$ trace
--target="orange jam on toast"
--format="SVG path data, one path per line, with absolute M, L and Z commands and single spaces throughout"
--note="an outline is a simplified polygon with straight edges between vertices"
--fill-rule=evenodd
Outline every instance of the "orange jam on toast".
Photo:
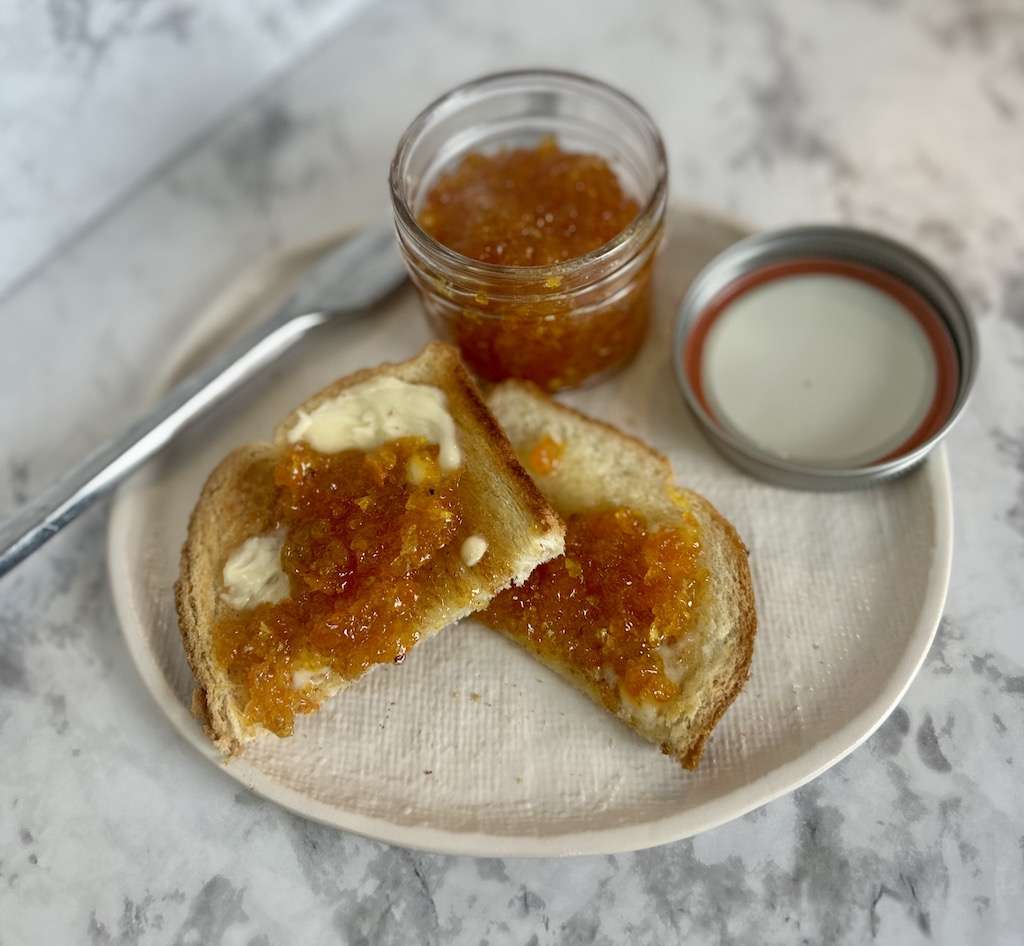
M 641 514 L 624 506 L 582 511 L 567 517 L 566 554 L 539 566 L 524 584 L 501 592 L 480 616 L 486 624 L 511 634 L 541 656 L 581 673 L 599 692 L 605 705 L 614 712 L 624 701 L 666 703 L 679 694 L 678 680 L 696 670 L 701 660 L 701 642 L 695 628 L 694 615 L 709 576 L 700 560 L 699 526 L 688 511 L 676 525 L 650 529 Z
M 400 662 L 420 637 L 417 631 L 428 608 L 437 606 L 430 593 L 457 565 L 464 521 L 459 491 L 460 470 L 442 471 L 438 463 L 438 446 L 420 437 L 404 437 L 368 451 L 348 450 L 328 456 L 300 443 L 291 446 L 275 465 L 275 527 L 286 531 L 280 561 L 290 585 L 290 595 L 283 601 L 230 612 L 214 629 L 214 657 L 244 694 L 245 717 L 279 735 L 291 734 L 295 713 L 312 712 L 318 704 L 315 685 L 296 685 L 296 673 L 321 674 L 327 667 L 336 678 L 351 681 L 379 662 Z
M 649 317 L 652 255 L 637 257 L 638 263 L 612 275 L 595 262 L 592 270 L 584 270 L 581 258 L 614 240 L 638 217 L 639 204 L 625 191 L 608 161 L 595 154 L 564 151 L 551 136 L 532 147 L 466 155 L 453 169 L 441 174 L 425 196 L 417 222 L 437 242 L 471 260 L 523 271 L 511 282 L 503 278 L 490 283 L 486 273 L 474 275 L 476 289 L 468 303 L 452 295 L 443 277 L 436 277 L 423 299 L 435 323 L 458 344 L 465 358 L 478 374 L 492 381 L 511 376 L 530 379 L 549 390 L 573 386 L 630 358 L 643 340 Z M 560 267 L 530 275 L 528 268 Z
M 527 464 L 531 471 L 539 475 L 549 475 L 558 468 L 566 446 L 548 435 L 545 435 L 534 444 L 526 458 Z

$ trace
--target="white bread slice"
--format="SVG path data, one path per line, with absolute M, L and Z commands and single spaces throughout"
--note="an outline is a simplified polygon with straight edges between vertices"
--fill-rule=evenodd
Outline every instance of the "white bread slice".
M 307 412 L 351 386 L 378 376 L 391 376 L 407 382 L 433 385 L 443 391 L 456 426 L 463 467 L 460 489 L 466 528 L 487 539 L 487 556 L 472 570 L 459 562 L 446 572 L 443 587 L 424 589 L 424 610 L 420 630 L 420 641 L 487 604 L 495 593 L 515 582 L 520 584 L 537 565 L 563 552 L 564 527 L 519 464 L 507 440 L 486 407 L 454 348 L 435 342 L 414 359 L 357 372 L 320 391 L 300 407 Z M 251 444 L 235 450 L 210 474 L 193 512 L 181 556 L 180 577 L 175 589 L 179 623 L 187 658 L 197 682 L 192 709 L 216 745 L 226 754 L 236 753 L 262 729 L 244 718 L 242 696 L 213 656 L 212 630 L 231 608 L 222 598 L 224 562 L 246 539 L 269 530 L 274 499 L 273 467 L 288 443 L 286 434 L 299 417 L 298 408 L 276 428 L 274 444 Z M 354 681 L 330 677 L 321 685 L 316 697 L 326 698 Z
M 703 644 L 702 670 L 681 680 L 681 695 L 667 704 L 620 705 L 617 715 L 637 732 L 689 768 L 696 768 L 709 733 L 748 679 L 756 627 L 756 615 L 746 549 L 733 528 L 706 499 L 693 492 L 674 488 L 672 468 L 666 458 L 638 439 L 562 405 L 531 384 L 509 380 L 493 388 L 487 403 L 522 457 L 546 435 L 564 445 L 564 452 L 552 472 L 534 477 L 541 491 L 563 517 L 581 510 L 619 505 L 633 508 L 645 517 L 649 527 L 679 522 L 678 497 L 682 497 L 700 526 L 703 564 L 711 574 L 694 618 Z M 538 656 L 544 663 L 604 707 L 603 699 L 595 683 L 577 668 L 534 650 L 528 638 L 497 628 Z

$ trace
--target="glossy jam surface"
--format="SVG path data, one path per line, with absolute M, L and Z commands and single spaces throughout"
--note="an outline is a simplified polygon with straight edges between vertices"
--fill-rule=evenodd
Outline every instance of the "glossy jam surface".
M 317 704 L 313 686 L 294 686 L 295 671 L 317 672 L 326 667 L 342 679 L 355 679 L 376 663 L 400 662 L 418 639 L 416 628 L 424 611 L 420 593 L 457 560 L 464 529 L 458 487 L 460 471 L 442 473 L 437 463 L 438 447 L 420 438 L 402 438 L 368 452 L 351 450 L 332 455 L 320 454 L 303 444 L 293 445 L 275 466 L 277 528 L 287 530 L 280 561 L 290 581 L 291 595 L 281 603 L 232 612 L 219 623 L 214 632 L 214 656 L 245 695 L 245 717 L 282 736 L 291 733 L 295 714 L 313 711 Z
M 513 291 L 507 279 L 488 286 L 488 276 L 477 277 L 471 293 L 455 291 L 452 280 L 428 272 L 419 281 L 428 313 L 438 330 L 455 342 L 476 372 L 491 381 L 511 377 L 529 378 L 549 390 L 574 386 L 631 358 L 646 333 L 650 307 L 650 280 L 653 252 L 643 256 L 627 270 L 609 273 L 591 262 L 572 263 L 616 238 L 638 217 L 639 204 L 623 187 L 611 165 L 599 155 L 564 151 L 552 136 L 533 147 L 466 155 L 453 169 L 440 175 L 428 192 L 419 211 L 419 225 L 438 242 L 470 259 L 524 270 Z M 527 268 L 576 265 L 578 269 L 532 274 Z
M 546 137 L 534 148 L 509 149 L 486 155 L 474 152 L 465 156 L 455 168 L 441 175 L 427 194 L 419 214 L 420 225 L 439 242 L 465 256 L 483 262 L 514 267 L 547 266 L 575 259 L 604 245 L 625 229 L 639 213 L 638 203 L 624 191 L 612 167 L 599 155 L 563 151 L 553 137 Z
M 693 627 L 692 617 L 708 578 L 700 559 L 699 528 L 691 515 L 684 513 L 678 526 L 649 530 L 642 516 L 626 507 L 582 511 L 567 518 L 566 555 L 538 567 L 523 586 L 511 588 L 495 598 L 481 617 L 487 624 L 515 634 L 535 651 L 582 671 L 597 685 L 607 706 L 615 710 L 625 697 L 635 703 L 666 703 L 679 694 L 678 680 L 698 669 L 702 645 Z M 671 649 L 673 674 L 667 674 L 662 653 Z
M 560 464 L 565 448 L 564 444 L 545 434 L 530 449 L 526 459 L 527 464 L 532 472 L 541 475 L 549 475 L 555 471 Z

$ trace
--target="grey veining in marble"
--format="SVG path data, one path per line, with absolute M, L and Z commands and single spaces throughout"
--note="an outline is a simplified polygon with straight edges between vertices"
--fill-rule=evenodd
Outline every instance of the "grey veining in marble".
M 12 509 L 132 413 L 162 352 L 199 303 L 255 254 L 387 212 L 384 168 L 403 125 L 431 96 L 468 76 L 506 66 L 546 63 L 593 72 L 627 88 L 650 108 L 668 139 L 674 193 L 765 225 L 835 219 L 872 226 L 914 243 L 944 266 L 967 294 L 979 317 L 983 363 L 974 401 L 949 441 L 958 522 L 952 587 L 937 641 L 901 705 L 863 747 L 804 789 L 695 839 L 636 854 L 560 861 L 478 860 L 409 853 L 309 823 L 252 796 L 181 743 L 141 685 L 122 644 L 105 581 L 105 509 L 96 509 L 0 587 L 0 945 L 78 941 L 95 944 L 461 943 L 1015 943 L 1024 928 L 1024 741 L 1024 164 L 1024 12 L 1014 3 L 901 0 L 648 2 L 520 3 L 503 11 L 464 0 L 372 3 L 274 85 L 66 248 L 2 303 L 0 509 Z M 34 232 L 5 213 L 0 226 L 9 261 L 20 264 L 83 220 L 71 209 L 36 200 Z M 217 40 L 196 3 L 140 11 L 199 61 Z M 130 152 L 135 134 L 128 116 L 149 94 L 124 61 L 108 82 L 125 107 L 107 115 L 108 147 Z M 90 15 L 117 16 L 124 5 L 59 2 L 47 8 L 57 32 L 78 37 Z M 317 4 L 262 1 L 256 15 L 327 29 Z M 36 158 L 41 182 L 72 176 L 73 153 Z M 27 122 L 5 80 L 0 96 L 4 113 Z M 98 179 L 86 202 L 110 199 L 110 184 Z M 55 61 L 54 71 L 85 95 L 87 76 L 67 77 Z M 112 61 L 121 39 L 97 48 Z M 86 38 L 80 56 L 95 56 L 96 40 Z
M 53 247 L 71 240 L 97 216 L 128 195 L 170 155 L 191 144 L 235 106 L 263 86 L 344 21 L 358 0 L 292 0 L 288 2 L 161 0 L 43 0 L 0 7 L 0 123 L 4 131 L 4 146 L 0 151 L 0 208 L 5 224 L 0 249 L 0 292 L 44 262 Z

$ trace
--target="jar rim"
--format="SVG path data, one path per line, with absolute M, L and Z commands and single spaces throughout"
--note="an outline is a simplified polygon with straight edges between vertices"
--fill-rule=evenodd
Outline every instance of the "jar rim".
M 489 73 L 456 86 L 433 100 L 417 114 L 399 140 L 389 171 L 389 186 L 400 233 L 447 265 L 483 278 L 528 279 L 533 280 L 562 275 L 587 267 L 600 265 L 612 259 L 651 223 L 656 223 L 667 201 L 667 155 L 661 134 L 647 110 L 633 97 L 603 81 L 572 71 L 553 69 L 520 69 Z M 537 79 L 565 83 L 603 94 L 629 109 L 641 122 L 653 145 L 656 164 L 656 182 L 647 201 L 630 223 L 610 240 L 585 254 L 558 263 L 535 266 L 512 266 L 479 261 L 455 251 L 434 238 L 421 227 L 406 197 L 402 179 L 402 167 L 413 143 L 435 113 L 459 98 L 482 88 L 517 79 Z

